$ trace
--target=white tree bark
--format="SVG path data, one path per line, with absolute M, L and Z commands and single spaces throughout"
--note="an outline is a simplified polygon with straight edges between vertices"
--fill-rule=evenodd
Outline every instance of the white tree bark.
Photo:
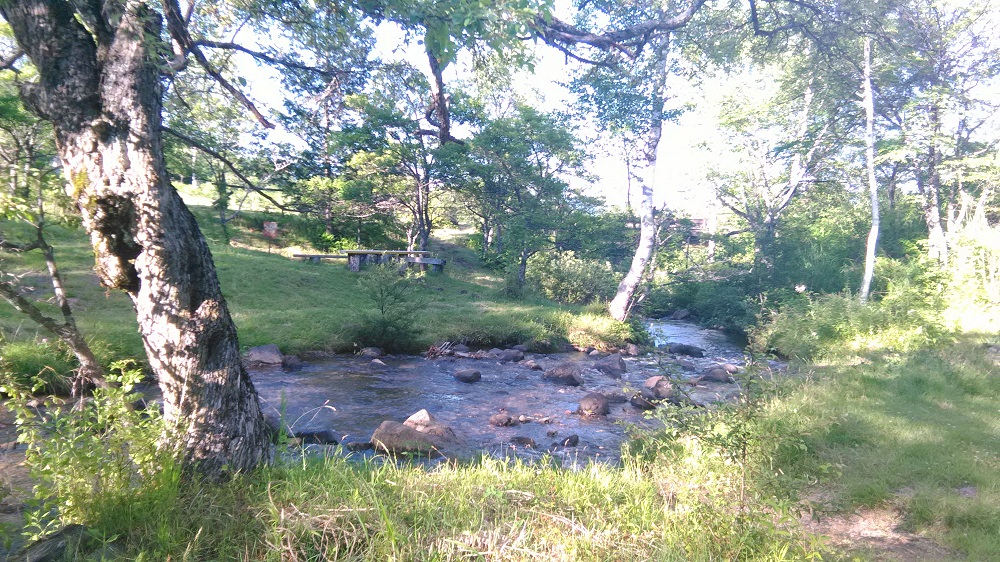
M 873 279 L 877 245 L 880 227 L 880 214 L 877 184 L 875 171 L 874 103 L 871 64 L 871 39 L 866 37 L 864 47 L 864 97 L 863 102 L 866 118 L 865 141 L 865 154 L 868 184 L 871 202 L 871 209 L 872 221 L 866 244 L 866 253 L 864 274 L 859 293 L 860 303 L 866 303 L 869 298 Z
M 639 210 L 640 228 L 640 239 L 629 270 L 619 285 L 615 296 L 609 304 L 609 314 L 617 320 L 622 321 L 627 319 L 638 299 L 640 287 L 654 256 L 658 226 L 656 221 L 654 203 L 654 189 L 656 173 L 657 152 L 662 133 L 663 108 L 665 103 L 667 73 L 668 69 L 666 58 L 669 35 L 665 34 L 655 38 L 654 47 L 658 57 L 653 93 L 654 97 L 650 119 L 649 128 L 644 135 L 641 160 L 635 168 L 641 191 Z

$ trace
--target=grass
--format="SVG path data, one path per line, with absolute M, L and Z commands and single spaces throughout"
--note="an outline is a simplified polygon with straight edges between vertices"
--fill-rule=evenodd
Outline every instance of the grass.
M 1000 360 L 986 343 L 997 343 L 984 336 L 968 335 L 944 346 L 903 354 L 886 352 L 855 356 L 843 355 L 809 367 L 810 377 L 787 398 L 774 405 L 771 414 L 776 430 L 801 435 L 811 454 L 783 460 L 784 470 L 828 475 L 814 491 L 821 491 L 827 504 L 838 510 L 851 510 L 857 507 L 888 507 L 905 512 L 905 529 L 930 536 L 965 553 L 972 560 L 1000 560 L 1000 405 Z

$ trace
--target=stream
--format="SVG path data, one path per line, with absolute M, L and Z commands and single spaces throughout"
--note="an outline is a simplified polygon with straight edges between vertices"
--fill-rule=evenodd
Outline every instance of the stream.
M 638 391 L 649 377 L 666 373 L 690 382 L 707 369 L 720 364 L 743 365 L 743 350 L 718 331 L 703 329 L 691 323 L 661 320 L 649 322 L 649 329 L 660 348 L 670 343 L 684 343 L 704 349 L 704 358 L 670 354 L 664 349 L 640 357 L 625 357 L 627 370 L 619 381 L 593 368 L 596 358 L 581 352 L 524 355 L 545 370 L 565 362 L 577 362 L 583 370 L 583 386 L 561 386 L 542 379 L 543 370 L 534 370 L 523 363 L 502 363 L 495 359 L 446 356 L 434 359 L 417 356 L 384 356 L 377 361 L 349 354 L 303 365 L 299 370 L 287 371 L 279 367 L 255 368 L 250 371 L 268 418 L 273 422 L 282 417 L 295 434 L 325 432 L 342 444 L 365 445 L 375 430 L 385 419 L 400 422 L 420 410 L 427 410 L 437 421 L 452 428 L 459 441 L 445 452 L 449 458 L 469 458 L 481 454 L 538 460 L 547 454 L 568 467 L 582 466 L 591 461 L 616 463 L 630 427 L 655 428 L 658 422 L 627 402 L 611 403 L 609 415 L 588 417 L 576 414 L 580 399 L 591 391 L 624 398 Z M 701 405 L 731 399 L 739 392 L 735 383 L 689 383 L 687 391 L 694 402 Z M 477 369 L 483 374 L 481 380 L 472 384 L 457 381 L 452 374 L 463 369 Z M 523 422 L 508 428 L 489 424 L 491 415 L 503 412 Z M 557 446 L 573 435 L 579 440 L 577 446 Z M 325 449 L 324 445 L 306 445 L 311 449 Z M 370 451 L 349 454 L 372 455 Z

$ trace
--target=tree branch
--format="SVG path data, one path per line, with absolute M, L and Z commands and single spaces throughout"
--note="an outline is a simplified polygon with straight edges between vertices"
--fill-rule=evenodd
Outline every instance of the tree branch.
M 171 63 L 171 68 L 184 65 L 187 53 L 192 54 L 199 65 L 231 95 L 242 105 L 251 112 L 259 123 L 266 128 L 272 129 L 276 126 L 266 119 L 249 98 L 233 85 L 214 68 L 198 45 L 191 38 L 187 24 L 176 0 L 164 0 L 164 13 L 167 21 L 169 33 L 175 45 L 175 59 Z
M 221 162 L 243 182 L 245 188 L 257 193 L 280 209 L 285 211 L 300 212 L 301 209 L 285 205 L 279 202 L 267 193 L 265 189 L 258 186 L 241 172 L 230 160 L 217 151 L 191 137 L 162 125 L 161 130 L 166 133 L 170 134 L 187 144 L 215 158 Z
M 253 50 L 233 42 L 222 42 L 204 39 L 193 40 L 193 45 L 208 48 L 238 51 L 247 54 L 254 58 L 270 64 L 312 72 L 327 77 L 343 76 L 349 72 L 341 69 L 333 70 L 328 70 L 287 59 L 279 58 L 272 56 L 260 51 Z
M 687 24 L 708 0 L 691 0 L 685 9 L 672 17 L 648 20 L 632 26 L 603 33 L 594 33 L 583 30 L 555 18 L 548 20 L 540 16 L 535 19 L 534 26 L 535 34 L 549 45 L 560 44 L 569 46 L 583 44 L 605 51 L 618 50 L 633 59 L 637 53 L 630 52 L 623 43 L 630 40 L 668 32 L 682 27 Z

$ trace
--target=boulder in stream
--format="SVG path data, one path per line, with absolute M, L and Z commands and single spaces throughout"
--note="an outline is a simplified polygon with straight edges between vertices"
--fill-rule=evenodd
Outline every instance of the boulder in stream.
M 449 427 L 437 421 L 426 409 L 422 409 L 408 418 L 403 424 L 425 434 L 431 435 L 438 438 L 446 440 L 454 440 L 456 436 L 453 430 Z
M 686 355 L 698 358 L 703 358 L 705 350 L 696 346 L 680 343 L 670 344 L 668 351 L 673 354 Z
M 614 379 L 620 379 L 627 369 L 625 361 L 620 353 L 615 353 L 599 360 L 594 363 L 593 367 L 597 370 Z
M 728 383 L 733 381 L 732 374 L 735 371 L 731 371 L 726 367 L 736 367 L 729 365 L 716 365 L 706 370 L 699 378 L 699 382 L 709 382 Z
M 376 450 L 392 454 L 412 453 L 432 455 L 440 454 L 438 442 L 430 435 L 423 433 L 401 423 L 386 420 L 376 429 L 371 438 L 371 443 Z
M 545 380 L 558 384 L 568 386 L 582 386 L 584 382 L 580 365 L 573 362 L 564 362 L 544 372 L 542 378 Z
M 482 377 L 481 371 L 476 369 L 462 369 L 454 373 L 453 376 L 458 381 L 466 383 L 474 383 L 480 381 Z
M 585 416 L 602 416 L 609 414 L 609 403 L 607 398 L 604 394 L 598 393 L 589 393 L 580 400 L 579 404 L 578 413 Z
M 253 347 L 248 350 L 245 357 L 246 363 L 252 365 L 282 365 L 283 356 L 276 344 L 268 344 L 261 346 Z

